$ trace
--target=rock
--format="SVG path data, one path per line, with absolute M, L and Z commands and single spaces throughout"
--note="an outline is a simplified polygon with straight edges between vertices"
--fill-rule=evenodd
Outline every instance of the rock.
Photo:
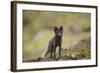
M 70 48 L 72 49 L 81 48 L 79 49 L 84 48 L 91 48 L 91 41 L 89 36 L 88 38 L 86 38 L 80 41 L 80 42 Z

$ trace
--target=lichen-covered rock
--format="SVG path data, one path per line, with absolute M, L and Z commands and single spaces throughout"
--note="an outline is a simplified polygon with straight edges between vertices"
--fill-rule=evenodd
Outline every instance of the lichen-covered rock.
M 91 48 L 91 40 L 90 39 L 92 38 L 89 37 L 87 38 L 86 38 L 82 40 L 78 43 L 75 45 L 70 47 L 71 49 L 80 48 Z

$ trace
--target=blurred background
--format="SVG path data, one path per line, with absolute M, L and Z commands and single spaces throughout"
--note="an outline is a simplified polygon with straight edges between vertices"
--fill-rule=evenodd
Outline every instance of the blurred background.
M 90 37 L 91 21 L 91 14 L 89 13 L 85 13 L 69 12 L 61 12 L 45 11 L 28 10 L 23 10 L 23 61 L 29 61 L 27 60 L 37 59 L 39 57 L 43 56 L 43 55 L 47 49 L 49 42 L 49 41 L 54 35 L 54 26 L 60 27 L 58 26 L 63 26 L 62 48 L 65 49 L 71 49 L 69 48 L 76 44 L 80 41 L 85 38 Z

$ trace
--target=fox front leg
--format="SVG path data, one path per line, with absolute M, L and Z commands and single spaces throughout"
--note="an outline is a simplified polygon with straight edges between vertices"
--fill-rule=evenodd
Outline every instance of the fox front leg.
M 59 60 L 61 57 L 61 46 L 59 46 Z
M 52 57 L 53 52 L 51 48 L 50 57 L 51 59 Z
M 54 59 L 56 59 L 56 49 L 55 47 L 54 54 Z

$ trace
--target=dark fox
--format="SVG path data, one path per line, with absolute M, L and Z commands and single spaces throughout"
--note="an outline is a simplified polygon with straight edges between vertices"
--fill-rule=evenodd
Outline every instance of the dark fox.
M 50 54 L 50 58 L 52 58 L 56 59 L 56 50 L 58 46 L 59 48 L 59 58 L 61 58 L 61 50 L 62 40 L 63 30 L 63 26 L 60 26 L 58 29 L 55 25 L 54 30 L 55 35 L 49 42 L 48 48 L 45 54 L 46 57 L 49 53 Z

